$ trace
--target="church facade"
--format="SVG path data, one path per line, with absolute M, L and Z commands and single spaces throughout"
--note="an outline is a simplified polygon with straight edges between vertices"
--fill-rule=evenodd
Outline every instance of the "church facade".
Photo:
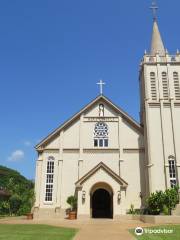
M 134 120 L 125 112 L 106 97 L 101 94 L 70 119 L 63 124 L 39 143 L 36 147 L 38 158 L 36 162 L 36 174 L 35 189 L 36 199 L 34 207 L 34 216 L 38 218 L 66 218 L 66 209 L 70 207 L 66 202 L 67 198 L 73 194 L 78 198 L 77 213 L 78 218 L 117 218 L 126 214 L 132 203 L 136 209 L 143 209 L 146 197 L 152 192 L 159 190 L 164 190 L 180 183 L 179 181 L 180 175 L 180 126 L 179 122 L 180 118 L 180 55 L 178 51 L 176 55 L 170 55 L 165 48 L 158 27 L 156 19 L 154 19 L 151 52 L 144 54 L 140 67 L 140 84 L 141 102 L 140 111 L 141 119 L 139 124 Z

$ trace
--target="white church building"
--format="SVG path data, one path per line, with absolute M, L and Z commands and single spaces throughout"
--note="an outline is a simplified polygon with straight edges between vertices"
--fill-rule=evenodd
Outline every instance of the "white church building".
M 35 193 L 36 199 L 34 207 L 34 216 L 40 218 L 66 218 L 66 209 L 70 207 L 66 202 L 68 196 L 73 195 L 77 196 L 78 201 L 77 212 L 77 217 L 94 218 L 117 218 L 126 214 L 132 203 L 136 209 L 142 209 L 146 198 L 150 193 L 159 190 L 164 190 L 180 183 L 180 62 L 180 54 L 170 55 L 164 46 L 158 27 L 157 20 L 154 18 L 151 49 L 149 53 L 145 53 L 141 62 L 139 79 L 140 83 L 140 95 L 141 103 L 140 110 L 141 116 L 139 124 L 123 110 L 102 94 L 98 96 L 84 107 L 77 113 L 51 133 L 36 146 L 38 157 L 36 164 L 36 170 Z

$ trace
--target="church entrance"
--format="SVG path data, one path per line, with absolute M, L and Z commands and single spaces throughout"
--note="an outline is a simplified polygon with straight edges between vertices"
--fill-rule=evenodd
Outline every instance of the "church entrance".
M 113 218 L 113 197 L 112 193 L 111 193 L 107 190 L 103 188 L 98 188 L 92 193 L 91 198 L 91 212 L 92 218 Z

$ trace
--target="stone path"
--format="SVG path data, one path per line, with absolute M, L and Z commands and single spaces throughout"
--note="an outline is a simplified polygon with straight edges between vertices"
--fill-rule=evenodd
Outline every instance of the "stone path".
M 129 220 L 125 219 L 119 220 L 99 219 L 81 220 L 76 220 L 72 221 L 68 220 L 55 220 L 57 219 L 51 220 L 28 220 L 24 219 L 21 217 L 17 217 L 13 218 L 10 218 L 0 219 L 0 225 L 1 223 L 8 224 L 46 224 L 56 226 L 75 228 L 79 229 L 79 230 L 74 239 L 75 240 L 131 240 L 135 239 L 128 231 L 128 229 L 134 229 L 138 226 L 145 227 L 151 226 L 150 224 L 146 224 L 136 220 Z

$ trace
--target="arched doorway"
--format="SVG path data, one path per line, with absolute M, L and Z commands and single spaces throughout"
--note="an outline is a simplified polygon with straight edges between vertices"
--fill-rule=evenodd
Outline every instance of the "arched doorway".
M 92 218 L 113 218 L 113 194 L 111 188 L 107 184 L 103 183 L 98 183 L 100 184 L 96 184 L 92 189 L 91 194 L 91 214 Z

